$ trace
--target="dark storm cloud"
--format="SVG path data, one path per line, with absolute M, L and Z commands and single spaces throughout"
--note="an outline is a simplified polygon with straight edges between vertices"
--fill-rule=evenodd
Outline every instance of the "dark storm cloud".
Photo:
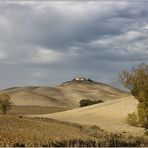
M 110 83 L 118 72 L 140 62 L 148 62 L 148 14 L 148 3 L 140 2 L 59 2 L 8 2 L 6 3 L 0 3 L 0 66 L 3 71 L 0 78 L 2 88 L 17 85 L 40 85 L 55 84 L 72 78 L 76 75 L 85 75 L 93 79 Z

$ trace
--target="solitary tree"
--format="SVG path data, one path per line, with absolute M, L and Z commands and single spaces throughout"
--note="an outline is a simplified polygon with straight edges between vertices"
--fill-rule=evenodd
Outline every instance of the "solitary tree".
M 0 108 L 1 112 L 5 114 L 11 107 L 12 103 L 11 101 L 10 103 L 10 97 L 7 95 L 3 94 L 1 95 L 0 96 Z
M 148 65 L 143 63 L 144 64 L 139 64 L 137 67 L 133 67 L 131 71 L 130 72 L 126 71 L 123 71 L 120 75 L 121 82 L 124 86 L 130 90 L 133 96 L 137 99 L 139 103 L 137 107 L 138 113 L 138 123 L 143 127 L 144 127 L 148 128 Z

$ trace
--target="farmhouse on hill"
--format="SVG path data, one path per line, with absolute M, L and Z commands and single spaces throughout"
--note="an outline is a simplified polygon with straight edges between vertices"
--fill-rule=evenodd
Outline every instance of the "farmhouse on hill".
M 84 77 L 76 77 L 75 80 L 80 81 L 86 81 L 86 78 Z

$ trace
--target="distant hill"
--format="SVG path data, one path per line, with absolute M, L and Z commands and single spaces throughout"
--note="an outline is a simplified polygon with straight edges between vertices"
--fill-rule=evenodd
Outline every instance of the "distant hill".
M 100 100 L 107 101 L 117 99 L 128 96 L 130 96 L 131 95 L 127 92 L 120 90 L 109 85 L 93 81 L 89 79 L 83 80 L 85 81 L 79 80 L 77 80 L 73 79 L 75 80 L 65 82 L 62 84 L 54 87 L 42 86 L 31 86 L 19 87 L 9 88 L 5 90 L 0 91 L 0 93 L 4 93 L 8 94 L 11 98 L 11 101 L 15 104 L 13 105 L 24 106 L 29 106 L 27 105 L 34 106 L 49 106 L 54 107 L 52 106 L 61 107 L 75 108 L 79 107 L 79 101 L 83 99 Z

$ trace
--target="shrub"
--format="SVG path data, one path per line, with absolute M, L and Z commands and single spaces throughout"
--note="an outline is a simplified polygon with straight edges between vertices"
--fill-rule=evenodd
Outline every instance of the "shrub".
M 138 105 L 137 110 L 138 108 L 138 110 L 139 124 L 143 127 L 148 128 L 148 119 L 147 121 L 148 111 L 147 113 L 148 109 L 147 107 L 146 107 L 144 102 L 140 102 Z
M 1 112 L 5 114 L 7 111 L 8 110 L 11 108 L 12 102 L 10 102 L 10 97 L 7 95 L 4 94 L 0 95 L 0 108 Z
M 129 113 L 126 119 L 129 124 L 133 126 L 138 126 L 138 117 L 134 112 L 130 114 L 131 113 Z
M 88 99 L 84 99 L 80 100 L 80 107 L 82 107 L 91 105 L 99 103 L 100 103 L 104 102 L 101 100 L 97 100 L 93 101 Z
M 145 131 L 144 135 L 147 136 L 148 136 L 148 131 Z

